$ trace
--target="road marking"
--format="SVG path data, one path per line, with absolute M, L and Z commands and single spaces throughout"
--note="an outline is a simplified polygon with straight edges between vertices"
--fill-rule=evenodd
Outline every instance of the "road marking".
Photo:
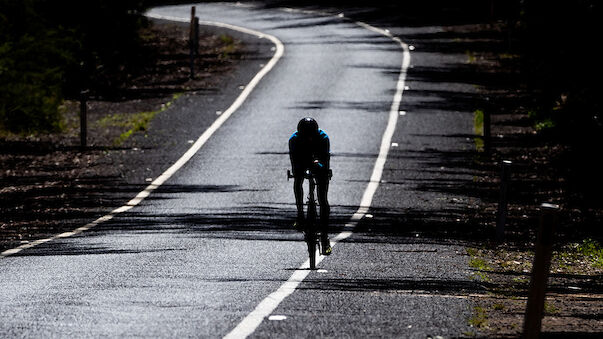
M 196 154 L 210 138 L 224 123 L 243 103 L 263 77 L 272 69 L 284 53 L 284 46 L 280 40 L 273 36 L 254 30 L 234 25 L 209 21 L 200 21 L 199 24 L 225 28 L 256 36 L 259 38 L 268 38 L 276 47 L 275 53 L 270 60 L 254 77 L 243 89 L 241 93 L 226 111 L 223 112 L 212 124 L 192 145 L 177 161 L 126 204 L 91 222 L 70 232 L 65 232 L 48 238 L 36 240 L 11 249 L 6 250 L 0 253 L 0 259 L 47 242 L 62 238 L 70 237 L 89 230 L 97 225 L 110 220 L 118 214 L 125 212 L 137 205 L 164 183 Z M 173 17 L 163 16 L 155 14 L 147 13 L 148 17 L 173 21 L 188 22 L 188 19 Z
M 272 321 L 279 321 L 286 320 L 287 318 L 286 316 L 282 315 L 270 315 L 268 319 Z
M 354 22 L 359 26 L 390 38 L 399 44 L 403 50 L 402 63 L 394 97 L 391 106 L 387 125 L 382 138 L 379 154 L 376 161 L 368 184 L 362 197 L 359 208 L 345 225 L 348 230 L 342 232 L 333 238 L 331 244 L 333 246 L 351 236 L 353 230 L 361 219 L 366 215 L 372 203 L 373 197 L 379 185 L 399 115 L 399 110 L 402 94 L 405 88 L 406 73 L 410 63 L 410 54 L 408 46 L 398 38 L 393 36 L 389 31 L 377 28 L 362 22 Z M 226 339 L 245 338 L 253 333 L 266 317 L 270 315 L 278 306 L 281 302 L 295 291 L 299 285 L 309 275 L 309 258 L 274 292 L 261 301 L 252 312 L 247 315 L 239 324 L 224 337 Z M 316 261 L 317 265 L 323 260 L 324 256 L 319 256 Z M 296 11 L 291 9 L 285 9 L 289 11 Z

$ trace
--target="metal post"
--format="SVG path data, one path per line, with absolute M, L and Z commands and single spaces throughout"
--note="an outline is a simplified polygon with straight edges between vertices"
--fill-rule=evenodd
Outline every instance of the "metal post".
M 89 91 L 87 90 L 81 90 L 80 93 L 80 147 L 83 149 L 87 147 L 87 99 Z
M 546 285 L 550 268 L 554 231 L 557 227 L 559 206 L 554 204 L 544 203 L 541 206 L 541 212 L 540 223 L 538 231 L 535 254 L 534 258 L 530 283 L 530 287 L 524 321 L 524 338 L 530 339 L 539 337 L 541 331 L 542 319 L 544 311 Z
M 512 162 L 508 160 L 503 160 L 501 164 L 502 169 L 501 170 L 500 193 L 499 201 L 498 206 L 498 210 L 496 232 L 496 238 L 498 243 L 504 241 L 504 233 L 506 221 L 508 200 L 508 186 L 510 178 L 511 168 Z

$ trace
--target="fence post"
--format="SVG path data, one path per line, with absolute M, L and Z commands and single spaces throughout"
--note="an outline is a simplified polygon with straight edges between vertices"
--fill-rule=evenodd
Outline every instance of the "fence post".
M 504 241 L 504 236 L 506 220 L 507 213 L 508 199 L 508 187 L 510 179 L 511 169 L 512 162 L 508 160 L 503 160 L 501 163 L 500 194 L 499 198 L 497 219 L 496 232 L 496 239 L 498 243 Z
M 80 93 L 80 147 L 84 150 L 87 146 L 87 102 L 89 90 L 81 90 Z
M 196 6 L 192 6 L 191 9 L 191 17 L 189 31 L 189 46 L 190 68 L 190 76 L 189 74 L 190 79 L 194 79 L 194 71 L 195 49 L 195 44 L 196 46 L 195 37 L 195 30 L 196 30 L 195 26 L 196 20 L 195 21 L 196 16 L 195 14 L 196 10 Z
M 194 19 L 194 48 L 195 56 L 198 57 L 199 57 L 199 19 L 200 18 L 196 17 Z
M 530 339 L 539 337 L 541 331 L 542 319 L 544 311 L 545 297 L 546 286 L 550 268 L 554 232 L 558 225 L 558 216 L 557 214 L 560 206 L 544 202 L 541 206 L 541 211 L 540 222 L 537 236 L 536 247 L 531 276 L 529 292 L 524 320 L 524 330 L 523 334 L 524 338 Z

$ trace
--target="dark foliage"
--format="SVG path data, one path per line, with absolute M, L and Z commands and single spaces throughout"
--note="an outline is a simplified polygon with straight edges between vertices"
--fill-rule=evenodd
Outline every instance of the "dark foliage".
M 140 14 L 144 7 L 141 1 L 125 0 L 120 1 L 98 0 L 86 1 L 64 0 L 59 1 L 33 0 L 16 1 L 10 0 L 0 0 L 0 128 L 17 133 L 28 133 L 44 131 L 56 131 L 61 129 L 59 106 L 65 97 L 77 97 L 80 89 L 92 87 L 95 93 L 110 93 L 112 89 L 127 81 L 130 70 L 134 69 L 141 54 L 138 31 L 145 21 Z
M 58 112 L 58 106 L 61 102 L 61 84 L 66 66 L 74 61 L 73 54 L 68 51 L 76 45 L 74 41 L 57 29 L 48 29 L 36 11 L 32 0 L 18 1 L 2 0 L 0 4 L 0 127 L 13 131 L 27 132 L 34 130 L 56 130 L 60 128 L 60 118 Z
M 73 51 L 78 64 L 73 64 L 66 70 L 67 74 L 65 87 L 67 96 L 76 96 L 80 88 L 87 88 L 92 89 L 94 94 L 111 95 L 111 90 L 127 81 L 129 74 L 134 71 L 139 63 L 138 59 L 143 55 L 139 33 L 139 29 L 147 23 L 141 14 L 144 9 L 142 2 L 134 0 L 111 1 L 105 0 L 78 1 L 73 0 L 61 0 L 59 4 L 55 1 L 40 1 L 40 12 L 44 14 L 48 26 L 70 30 L 79 44 L 79 48 Z
M 603 145 L 603 124 L 599 96 L 603 87 L 598 77 L 601 73 L 601 63 L 599 59 L 598 44 L 601 19 L 601 3 L 595 0 L 565 1 L 550 2 L 539 0 L 530 0 L 525 3 L 524 25 L 522 39 L 524 67 L 528 85 L 535 95 L 536 100 L 535 105 L 536 119 L 552 121 L 552 128 L 545 132 L 571 147 L 571 152 L 566 154 L 570 179 L 586 201 L 601 201 L 600 192 L 603 187 L 603 182 L 600 178 L 603 168 L 600 161 L 596 160 L 598 152 Z

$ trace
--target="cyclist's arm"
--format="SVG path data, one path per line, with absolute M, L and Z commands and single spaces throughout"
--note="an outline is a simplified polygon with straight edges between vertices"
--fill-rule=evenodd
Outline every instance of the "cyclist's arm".
M 320 160 L 326 169 L 330 169 L 330 142 L 329 138 L 325 136 L 321 141 L 321 146 L 317 155 L 318 156 L 318 160 Z

